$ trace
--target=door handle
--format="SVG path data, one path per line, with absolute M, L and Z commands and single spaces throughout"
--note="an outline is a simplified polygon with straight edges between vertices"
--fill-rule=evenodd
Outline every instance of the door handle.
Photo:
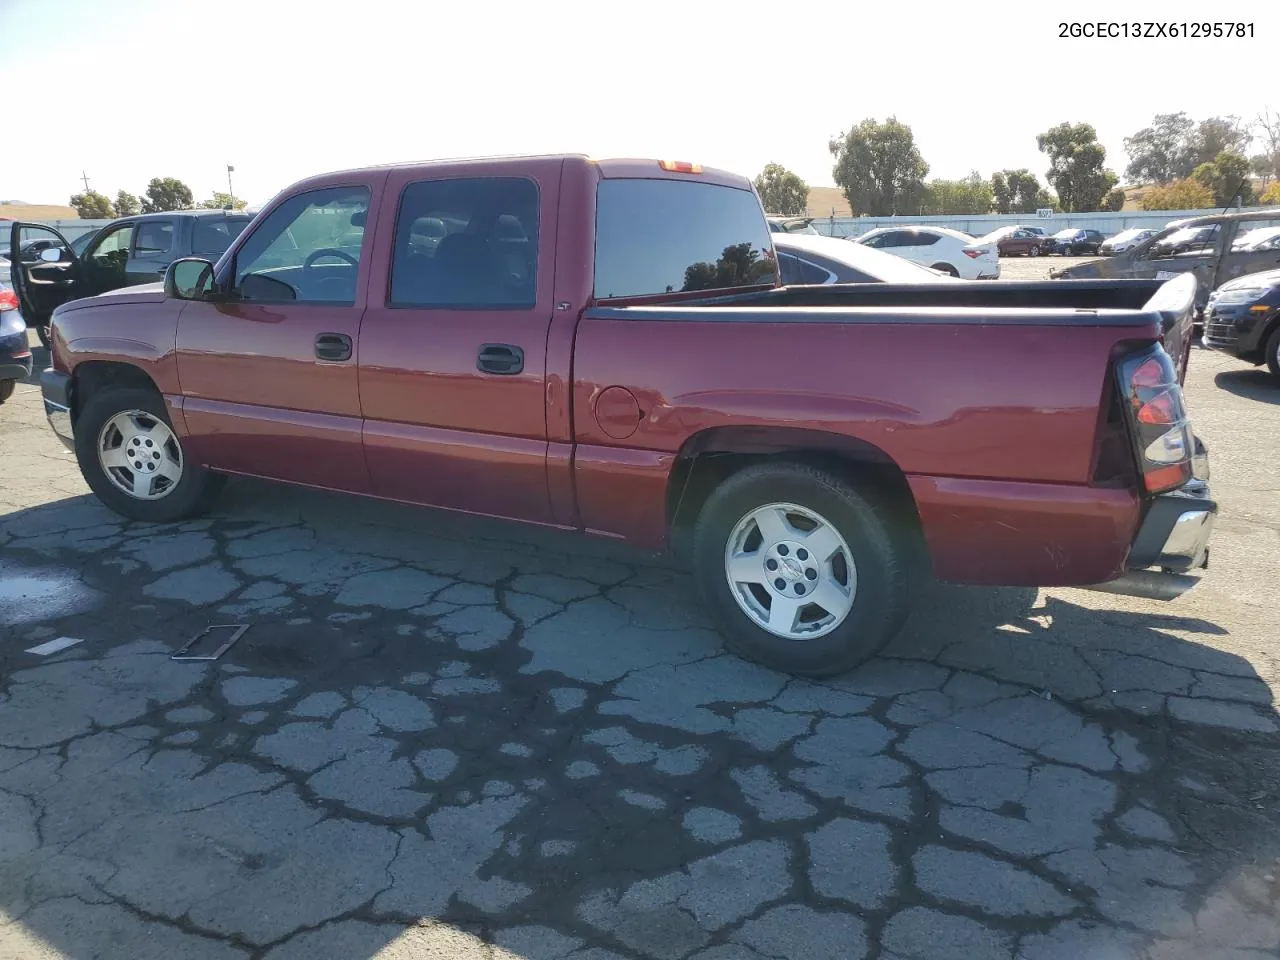
M 524 353 L 521 347 L 507 344 L 482 344 L 477 359 L 477 369 L 483 372 L 501 375 L 514 375 L 522 372 L 524 365 Z
M 351 337 L 343 334 L 323 333 L 317 336 L 315 342 L 315 355 L 317 359 L 328 361 L 344 361 L 350 359 L 353 351 Z

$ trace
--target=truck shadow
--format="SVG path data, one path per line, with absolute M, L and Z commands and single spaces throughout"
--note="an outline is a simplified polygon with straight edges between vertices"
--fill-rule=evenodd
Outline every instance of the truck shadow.
M 1230 627 L 1153 603 L 1117 611 L 1103 595 L 929 586 L 898 639 L 858 671 L 820 683 L 794 680 L 723 655 L 679 566 L 562 535 L 238 481 L 207 520 L 162 527 L 122 524 L 88 496 L 0 516 L 0 841 L 0 942 L 15 955 L 51 948 L 67 955 L 141 955 L 220 956 L 246 950 L 269 959 L 437 955 L 559 960 L 596 946 L 593 957 L 816 956 L 807 926 L 846 938 L 832 956 L 954 957 L 969 949 L 910 929 L 924 915 L 997 957 L 1225 957 L 1280 946 L 1273 877 L 1280 848 L 1280 736 L 1271 690 L 1247 659 L 1222 647 Z M 252 622 L 251 632 L 217 664 L 174 663 L 166 655 L 211 622 Z M 83 641 L 45 659 L 24 649 L 58 635 Z
M 1222 389 L 1244 398 L 1272 404 L 1280 404 L 1280 379 L 1274 376 L 1265 368 L 1256 369 L 1223 371 L 1215 375 L 1215 384 Z

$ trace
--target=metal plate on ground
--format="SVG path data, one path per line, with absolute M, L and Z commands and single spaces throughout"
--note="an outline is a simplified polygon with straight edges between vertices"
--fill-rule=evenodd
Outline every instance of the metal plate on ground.
M 237 643 L 249 628 L 250 624 L 209 625 L 170 657 L 173 661 L 214 661 L 219 659 L 233 646 Z M 212 647 L 212 652 L 207 652 Z

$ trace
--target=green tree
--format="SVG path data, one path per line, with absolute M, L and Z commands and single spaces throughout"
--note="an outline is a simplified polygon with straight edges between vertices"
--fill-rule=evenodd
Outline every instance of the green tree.
M 137 215 L 140 211 L 140 202 L 138 198 L 130 193 L 122 189 L 118 191 L 115 202 L 115 206 L 118 216 L 132 216 Z
M 1196 210 L 1208 208 L 1213 202 L 1214 198 L 1211 190 L 1195 179 L 1188 178 L 1175 181 L 1167 185 L 1151 187 L 1144 192 L 1140 203 L 1144 210 Z
M 770 162 L 766 165 L 763 170 L 755 179 L 754 184 L 767 213 L 792 216 L 806 213 L 810 187 L 798 175 L 779 164 Z
M 1260 202 L 1265 205 L 1275 205 L 1280 206 L 1280 180 L 1276 180 L 1260 197 Z
M 1035 209 L 1046 208 L 1054 210 L 1056 212 L 1061 211 L 1061 205 L 1056 195 L 1051 191 L 1047 189 L 1041 189 L 1036 193 L 1035 204 Z
M 1036 176 L 1024 167 L 1016 170 L 1007 169 L 993 174 L 991 180 L 993 199 L 996 210 L 1001 213 L 1033 213 L 1038 205 L 1038 196 L 1041 192 L 1040 182 Z
M 191 188 L 176 178 L 167 177 L 165 178 L 152 178 L 142 200 L 142 212 L 148 213 L 190 209 L 195 205 Z
M 112 219 L 117 215 L 109 198 L 96 191 L 90 190 L 70 197 L 69 205 L 74 208 L 81 219 Z
M 1183 112 L 1156 115 L 1151 125 L 1124 139 L 1124 148 L 1130 159 L 1124 174 L 1130 182 L 1165 184 L 1188 175 L 1194 166 L 1192 140 L 1196 124 Z
M 1275 175 L 1274 171 L 1275 167 L 1272 157 L 1262 153 L 1249 157 L 1250 171 L 1253 176 L 1261 180 L 1264 190 Z
M 1104 211 L 1120 211 L 1123 207 L 1126 200 L 1126 195 L 1125 190 L 1119 187 L 1115 187 L 1108 192 L 1101 204 L 1100 209 Z
M 993 191 L 992 184 L 974 170 L 965 178 L 958 180 L 935 179 L 927 184 L 922 213 L 929 215 L 944 215 L 961 214 L 980 215 L 989 213 L 992 207 Z
M 1212 117 L 1199 123 L 1191 142 L 1192 158 L 1191 165 L 1193 169 L 1201 164 L 1215 162 L 1221 153 L 1246 154 L 1253 137 L 1252 132 L 1235 115 L 1227 117 Z
M 1193 171 L 1192 178 L 1206 187 L 1211 192 L 1213 205 L 1223 207 L 1232 204 L 1238 195 L 1243 206 L 1253 203 L 1253 191 L 1251 182 L 1249 161 L 1242 154 L 1223 151 L 1218 154 L 1213 161 L 1202 163 Z
M 835 159 L 833 178 L 844 194 L 853 214 L 878 216 L 918 213 L 925 195 L 924 179 L 929 169 L 915 144 L 911 128 L 891 116 L 882 123 L 869 118 L 829 142 L 829 150 Z
M 754 249 L 750 242 L 727 246 L 716 263 L 698 262 L 687 267 L 682 292 L 728 288 L 772 281 L 777 272 L 773 259 L 763 258 L 758 250 Z
M 1086 123 L 1061 123 L 1038 135 L 1037 144 L 1040 150 L 1049 156 L 1051 165 L 1047 177 L 1057 194 L 1063 210 L 1067 212 L 1097 211 L 1108 192 L 1118 184 L 1118 178 L 1114 172 L 1104 168 L 1106 149 L 1098 142 L 1095 127 Z
M 210 199 L 200 202 L 199 207 L 205 209 L 228 209 L 241 210 L 247 206 L 247 201 L 239 198 L 233 198 L 231 194 L 214 190 Z

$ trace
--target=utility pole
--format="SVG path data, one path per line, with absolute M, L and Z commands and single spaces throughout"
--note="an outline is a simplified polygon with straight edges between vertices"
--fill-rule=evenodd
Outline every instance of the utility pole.
M 234 171 L 234 166 L 230 164 L 226 165 L 228 180 L 228 191 L 232 208 L 233 210 L 235 201 L 231 175 Z
M 82 169 L 82 179 L 84 184 L 85 192 L 88 193 L 89 191 L 89 182 L 86 174 Z

